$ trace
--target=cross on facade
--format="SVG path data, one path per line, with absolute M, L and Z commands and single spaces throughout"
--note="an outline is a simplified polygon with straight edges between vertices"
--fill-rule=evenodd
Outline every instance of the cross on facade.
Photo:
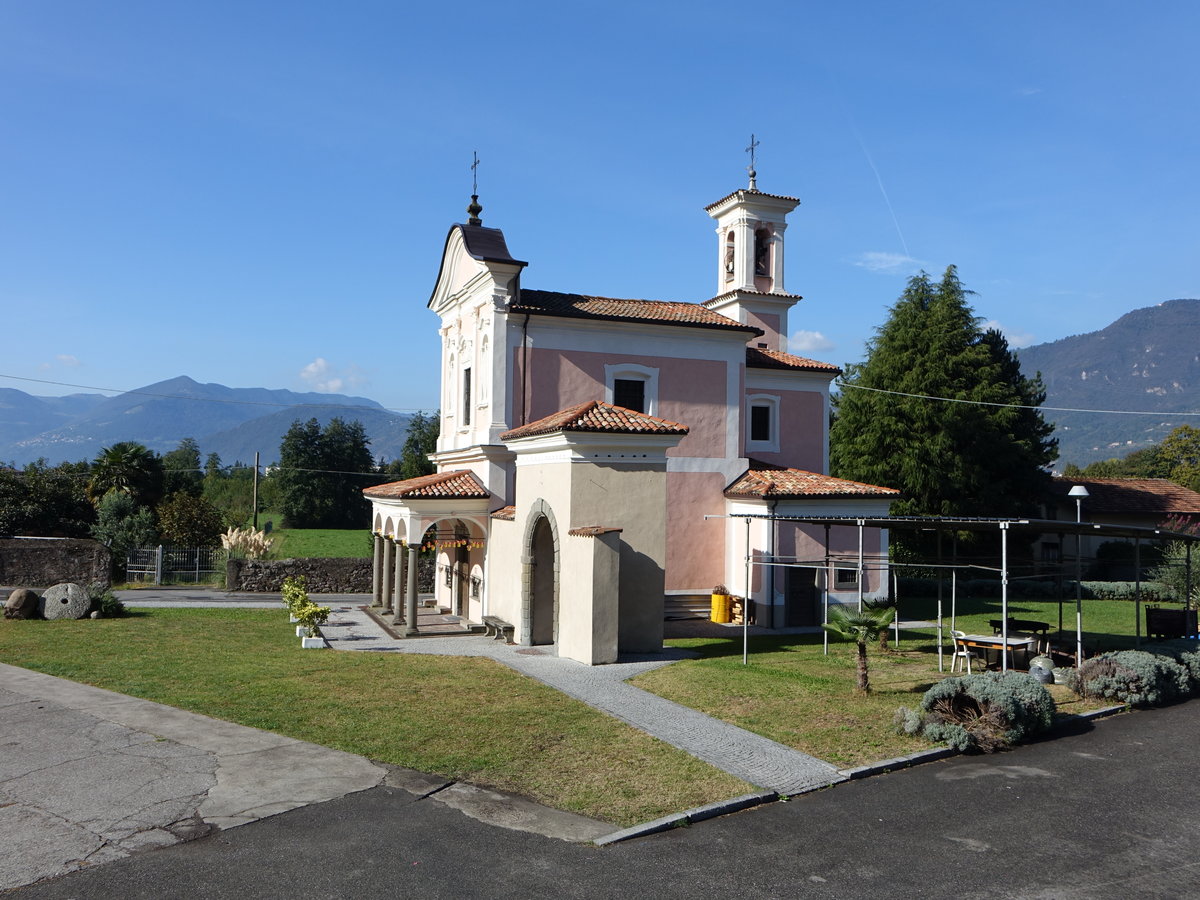
M 477 182 L 477 169 L 479 164 L 479 160 L 477 156 L 477 151 L 473 151 L 473 161 L 471 165 L 473 180 L 473 195 L 478 195 Z

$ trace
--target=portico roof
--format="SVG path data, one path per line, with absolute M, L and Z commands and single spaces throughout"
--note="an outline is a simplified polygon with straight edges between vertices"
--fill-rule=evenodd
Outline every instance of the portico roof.
M 738 479 L 726 489 L 725 496 L 731 498 L 750 498 L 775 499 L 817 497 L 861 498 L 896 498 L 901 494 L 899 490 L 852 481 L 794 468 L 789 468 L 751 459 L 750 468 Z
M 371 487 L 362 490 L 365 497 L 372 499 L 489 499 L 491 494 L 470 470 L 452 470 Z
M 780 351 L 776 351 L 762 348 L 747 347 L 746 364 L 748 368 L 814 371 L 825 372 L 835 376 L 841 374 L 842 370 L 834 365 Z

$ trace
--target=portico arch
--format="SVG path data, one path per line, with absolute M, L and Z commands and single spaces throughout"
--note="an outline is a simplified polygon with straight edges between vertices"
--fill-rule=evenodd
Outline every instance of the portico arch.
M 522 624 L 521 633 L 528 644 L 556 644 L 558 637 L 560 595 L 559 584 L 560 562 L 560 534 L 553 511 L 545 501 L 539 498 L 532 504 L 522 543 Z

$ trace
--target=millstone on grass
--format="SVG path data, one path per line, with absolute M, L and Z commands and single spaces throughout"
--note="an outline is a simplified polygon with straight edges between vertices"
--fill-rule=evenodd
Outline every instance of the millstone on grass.
M 10 619 L 34 619 L 39 617 L 40 597 L 32 590 L 25 588 L 17 588 L 11 592 L 4 606 L 4 617 Z
M 79 619 L 86 616 L 91 606 L 91 600 L 86 589 L 81 585 L 73 583 L 62 583 L 54 586 L 46 590 L 43 596 L 43 614 L 46 619 Z

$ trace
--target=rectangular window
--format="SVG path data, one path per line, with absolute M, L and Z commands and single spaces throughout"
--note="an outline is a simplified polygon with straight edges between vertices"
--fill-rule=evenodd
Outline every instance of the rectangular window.
M 462 424 L 468 427 L 471 423 L 472 412 L 471 409 L 471 376 L 472 372 L 471 368 L 463 368 L 463 397 Z
M 858 573 L 856 569 L 850 569 L 838 568 L 835 573 L 835 585 L 838 587 L 852 587 L 858 585 Z
M 768 442 L 772 440 L 771 417 L 771 407 L 767 405 L 752 405 L 750 411 L 751 417 L 750 440 L 758 442 Z
M 1061 548 L 1059 542 L 1044 542 L 1042 545 L 1042 562 L 1053 563 L 1061 562 Z
M 613 382 L 613 405 L 633 410 L 645 414 L 645 381 L 634 379 L 626 379 L 616 378 Z

